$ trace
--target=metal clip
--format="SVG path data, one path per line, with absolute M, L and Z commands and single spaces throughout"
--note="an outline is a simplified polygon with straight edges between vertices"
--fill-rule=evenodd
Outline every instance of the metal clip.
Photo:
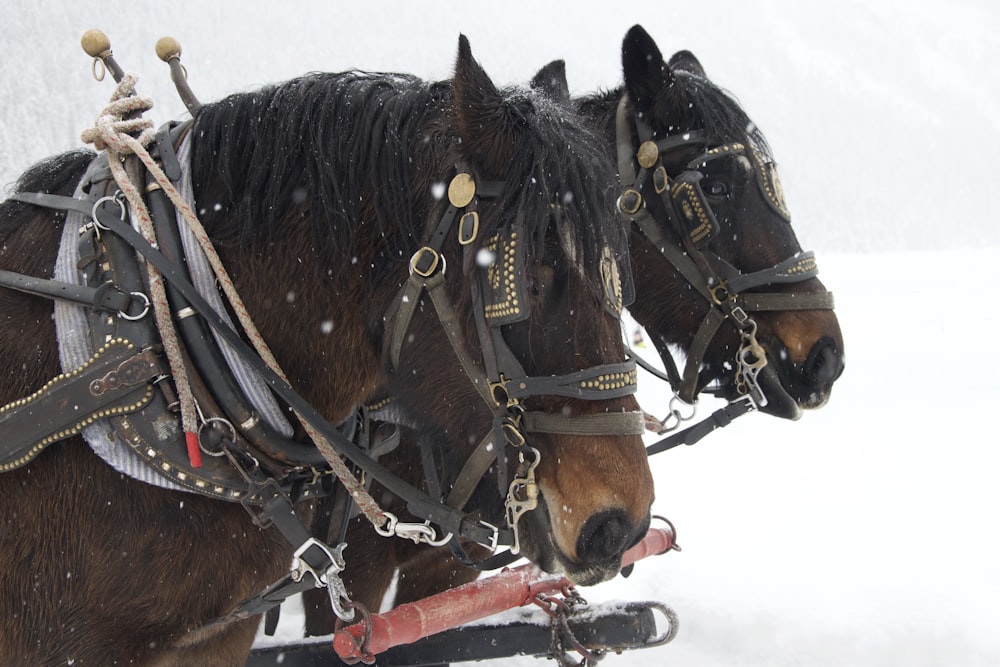
M 299 547 L 294 553 L 291 567 L 290 576 L 294 581 L 300 582 L 307 573 L 312 576 L 316 588 L 327 588 L 329 595 L 332 609 L 337 617 L 346 622 L 352 621 L 356 614 L 343 582 L 339 575 L 347 567 L 342 553 L 348 544 L 340 543 L 336 548 L 332 548 L 315 538 L 310 538 Z M 319 573 L 307 562 L 301 557 L 311 547 L 316 547 L 325 553 L 331 564 L 324 572 Z
M 447 544 L 454 535 L 450 532 L 442 538 L 438 539 L 436 530 L 426 521 L 422 523 L 400 522 L 396 516 L 389 512 L 383 512 L 386 519 L 385 527 L 375 527 L 375 531 L 382 537 L 398 537 L 411 540 L 416 544 L 426 544 L 430 546 L 437 547 Z

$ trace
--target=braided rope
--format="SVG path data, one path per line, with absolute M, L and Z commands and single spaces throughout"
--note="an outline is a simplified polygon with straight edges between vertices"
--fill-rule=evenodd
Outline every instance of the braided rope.
M 116 90 L 111 102 L 98 118 L 96 127 L 83 133 L 84 141 L 91 142 L 99 149 L 118 155 L 136 155 L 163 190 L 197 239 L 220 285 L 249 341 L 265 363 L 287 384 L 288 379 L 255 325 L 200 220 L 145 148 L 155 135 L 151 121 L 126 120 L 121 117 L 132 111 L 149 109 L 152 105 L 152 101 L 134 95 L 135 76 L 127 73 Z M 296 412 L 298 420 L 368 520 L 377 527 L 385 525 L 387 517 L 362 484 L 351 472 L 331 444 Z M 114 165 L 118 161 L 111 159 L 112 170 L 123 192 L 132 204 L 128 189 L 138 194 L 119 163 L 121 178 Z M 139 195 L 139 205 L 133 205 L 140 214 L 140 225 L 144 224 L 141 215 L 149 216 Z M 142 130 L 138 138 L 130 136 L 127 131 Z M 155 269 L 150 266 L 151 291 Z M 173 331 L 172 320 L 168 328 Z M 154 239 L 147 237 L 154 244 Z
M 109 166 L 116 181 L 137 219 L 140 232 L 151 245 L 156 245 L 156 238 L 152 220 L 141 193 L 127 173 L 124 160 L 128 155 L 148 156 L 145 146 L 155 138 L 151 120 L 142 118 L 140 114 L 153 106 L 152 99 L 135 95 L 134 90 L 137 77 L 127 73 L 118 84 L 107 107 L 99 114 L 94 127 L 82 132 L 82 140 L 109 154 Z M 189 458 L 193 466 L 200 467 L 202 462 L 196 436 L 198 425 L 195 403 L 170 309 L 162 276 L 148 261 L 146 267 L 155 317 L 177 390 Z

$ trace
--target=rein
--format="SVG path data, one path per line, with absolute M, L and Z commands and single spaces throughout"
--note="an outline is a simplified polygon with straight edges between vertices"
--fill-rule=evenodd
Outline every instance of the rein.
M 745 274 L 711 250 L 710 241 L 719 228 L 710 204 L 700 186 L 704 174 L 696 168 L 706 161 L 747 153 L 747 147 L 738 143 L 709 148 L 688 163 L 680 174 L 669 175 L 663 157 L 683 148 L 708 145 L 708 136 L 698 131 L 658 138 L 641 117 L 630 123 L 627 111 L 629 101 L 626 94 L 618 103 L 615 125 L 619 171 L 623 192 L 619 199 L 619 208 L 708 303 L 709 309 L 698 328 L 687 351 L 684 372 L 680 373 L 664 340 L 653 339 L 667 373 L 653 372 L 670 383 L 678 400 L 692 406 L 707 383 L 701 376 L 701 364 L 712 340 L 723 323 L 729 321 L 740 334 L 741 344 L 736 354 L 736 383 L 740 396 L 701 423 L 646 448 L 651 455 L 681 444 L 693 444 L 715 429 L 729 424 L 735 418 L 768 404 L 756 378 L 768 362 L 765 350 L 756 339 L 757 325 L 749 313 L 763 311 L 833 309 L 834 304 L 831 292 L 810 293 L 748 292 L 758 288 L 777 284 L 801 282 L 817 276 L 818 271 L 813 252 L 801 252 L 767 269 Z M 758 184 L 770 206 L 787 220 L 788 216 L 761 156 L 751 148 Z M 664 422 L 674 418 L 673 429 L 685 418 L 674 408 Z M 640 143 L 637 149 L 633 137 L 633 128 Z

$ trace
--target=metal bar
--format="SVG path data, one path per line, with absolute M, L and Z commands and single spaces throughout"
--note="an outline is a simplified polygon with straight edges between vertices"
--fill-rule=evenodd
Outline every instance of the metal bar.
M 384 614 L 374 614 L 371 618 L 371 639 L 367 651 L 369 655 L 377 655 L 393 647 L 414 642 L 428 636 L 527 604 L 537 593 L 557 593 L 572 586 L 572 582 L 562 576 L 541 574 L 535 565 L 527 564 L 484 579 L 475 581 L 413 603 L 401 605 Z M 674 544 L 674 534 L 671 527 L 663 528 L 651 528 L 644 539 L 625 553 L 622 564 L 623 568 L 649 556 L 667 552 Z M 357 623 L 334 633 L 333 646 L 338 655 L 346 661 L 363 658 L 362 640 L 366 631 L 365 623 Z

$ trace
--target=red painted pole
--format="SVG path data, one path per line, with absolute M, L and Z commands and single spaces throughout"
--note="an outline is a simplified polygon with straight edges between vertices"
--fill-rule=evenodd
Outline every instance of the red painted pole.
M 369 658 L 395 646 L 412 643 L 424 637 L 527 604 L 539 593 L 558 593 L 574 584 L 563 576 L 543 574 L 533 563 L 514 568 L 502 570 L 499 574 L 463 585 L 413 603 L 403 604 L 383 614 L 371 615 L 371 638 L 367 656 L 361 653 L 361 645 L 366 629 L 363 622 L 338 630 L 333 636 L 333 648 L 344 661 Z M 674 545 L 674 535 L 672 527 L 651 528 L 643 540 L 625 553 L 622 564 L 624 568 L 648 556 L 664 553 Z

